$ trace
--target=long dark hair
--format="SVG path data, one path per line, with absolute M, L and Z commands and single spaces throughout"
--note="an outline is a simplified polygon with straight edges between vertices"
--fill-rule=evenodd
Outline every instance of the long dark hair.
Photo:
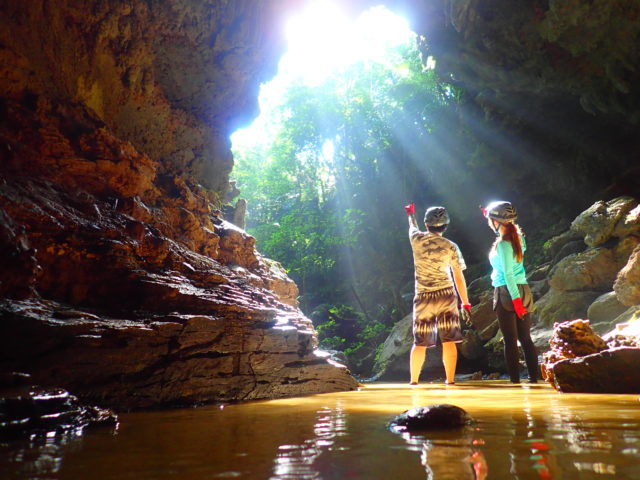
M 506 223 L 502 223 L 506 228 L 506 232 L 502 236 L 497 239 L 492 248 L 493 249 L 497 248 L 497 243 L 501 240 L 509 241 L 511 243 L 516 261 L 519 263 L 521 263 L 523 259 L 523 252 L 521 238 L 522 232 L 519 226 L 511 222 Z

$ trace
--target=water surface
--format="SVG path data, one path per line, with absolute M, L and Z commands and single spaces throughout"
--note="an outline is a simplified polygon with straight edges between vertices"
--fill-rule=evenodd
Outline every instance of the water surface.
M 504 381 L 477 381 L 445 387 L 441 384 L 425 384 L 415 387 L 399 384 L 366 384 L 359 391 L 317 395 L 309 397 L 182 409 L 121 414 L 118 427 L 87 430 L 82 436 L 68 435 L 64 438 L 34 439 L 31 445 L 3 445 L 0 449 L 0 478 L 118 479 L 397 479 L 624 479 L 640 480 L 640 402 L 637 395 L 560 394 L 546 385 L 512 385 Z M 418 435 L 401 435 L 390 431 L 386 425 L 392 417 L 410 408 L 441 403 L 454 404 L 468 411 L 478 421 L 473 427 Z

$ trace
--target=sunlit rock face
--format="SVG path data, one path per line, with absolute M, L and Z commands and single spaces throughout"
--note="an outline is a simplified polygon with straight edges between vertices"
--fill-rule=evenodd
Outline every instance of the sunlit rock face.
M 640 323 L 636 313 L 634 321 L 618 324 L 614 330 L 601 337 L 592 330 L 588 320 L 575 320 L 554 324 L 554 332 L 550 342 L 551 350 L 544 353 L 541 368 L 543 378 L 557 389 L 564 392 L 614 393 L 640 393 L 640 379 L 637 374 L 637 363 L 640 359 Z
M 220 210 L 227 190 L 231 159 L 228 136 L 242 119 L 254 116 L 259 81 L 275 67 L 281 39 L 272 33 L 277 11 L 274 5 L 255 2 L 90 2 L 35 2 L 14 2 L 1 8 L 0 153 L 0 295 L 0 370 L 28 372 L 37 384 L 65 387 L 73 394 L 118 407 L 145 407 L 160 404 L 281 397 L 356 388 L 356 382 L 345 369 L 317 353 L 314 327 L 297 307 L 297 288 L 278 263 L 264 259 L 255 249 L 255 239 L 221 217 Z

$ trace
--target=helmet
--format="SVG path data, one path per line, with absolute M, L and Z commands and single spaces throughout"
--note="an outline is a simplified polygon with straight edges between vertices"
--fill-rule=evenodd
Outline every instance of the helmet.
M 487 207 L 483 209 L 483 213 L 486 218 L 490 218 L 503 223 L 514 222 L 517 218 L 517 212 L 514 206 L 510 202 L 506 201 L 497 201 L 490 203 Z
M 449 216 L 445 208 L 440 206 L 435 206 L 427 209 L 425 214 L 424 221 L 425 225 L 432 227 L 437 227 L 447 225 L 451 222 L 450 221 Z

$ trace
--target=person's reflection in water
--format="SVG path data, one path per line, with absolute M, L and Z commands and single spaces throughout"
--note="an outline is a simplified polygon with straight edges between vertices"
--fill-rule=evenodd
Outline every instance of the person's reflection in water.
M 421 461 L 427 472 L 427 478 L 430 480 L 483 480 L 487 477 L 488 471 L 488 467 L 484 456 L 482 452 L 478 450 L 474 450 L 469 444 L 443 441 L 428 441 L 423 444 L 422 450 Z
M 545 421 L 532 415 L 529 409 L 526 405 L 523 413 L 513 414 L 512 419 L 515 430 L 510 443 L 510 471 L 514 479 L 527 480 L 531 479 L 550 480 L 555 477 L 551 471 L 555 470 L 550 453 L 550 446 L 546 438 L 549 428 Z
M 473 430 L 463 429 L 462 431 L 448 432 L 438 432 L 436 436 L 429 434 L 429 439 L 422 435 L 403 434 L 403 438 L 411 445 L 421 444 L 421 462 L 425 469 L 428 480 L 483 480 L 487 478 L 488 472 L 488 466 L 484 454 L 477 446 L 484 444 L 483 440 L 473 440 Z

